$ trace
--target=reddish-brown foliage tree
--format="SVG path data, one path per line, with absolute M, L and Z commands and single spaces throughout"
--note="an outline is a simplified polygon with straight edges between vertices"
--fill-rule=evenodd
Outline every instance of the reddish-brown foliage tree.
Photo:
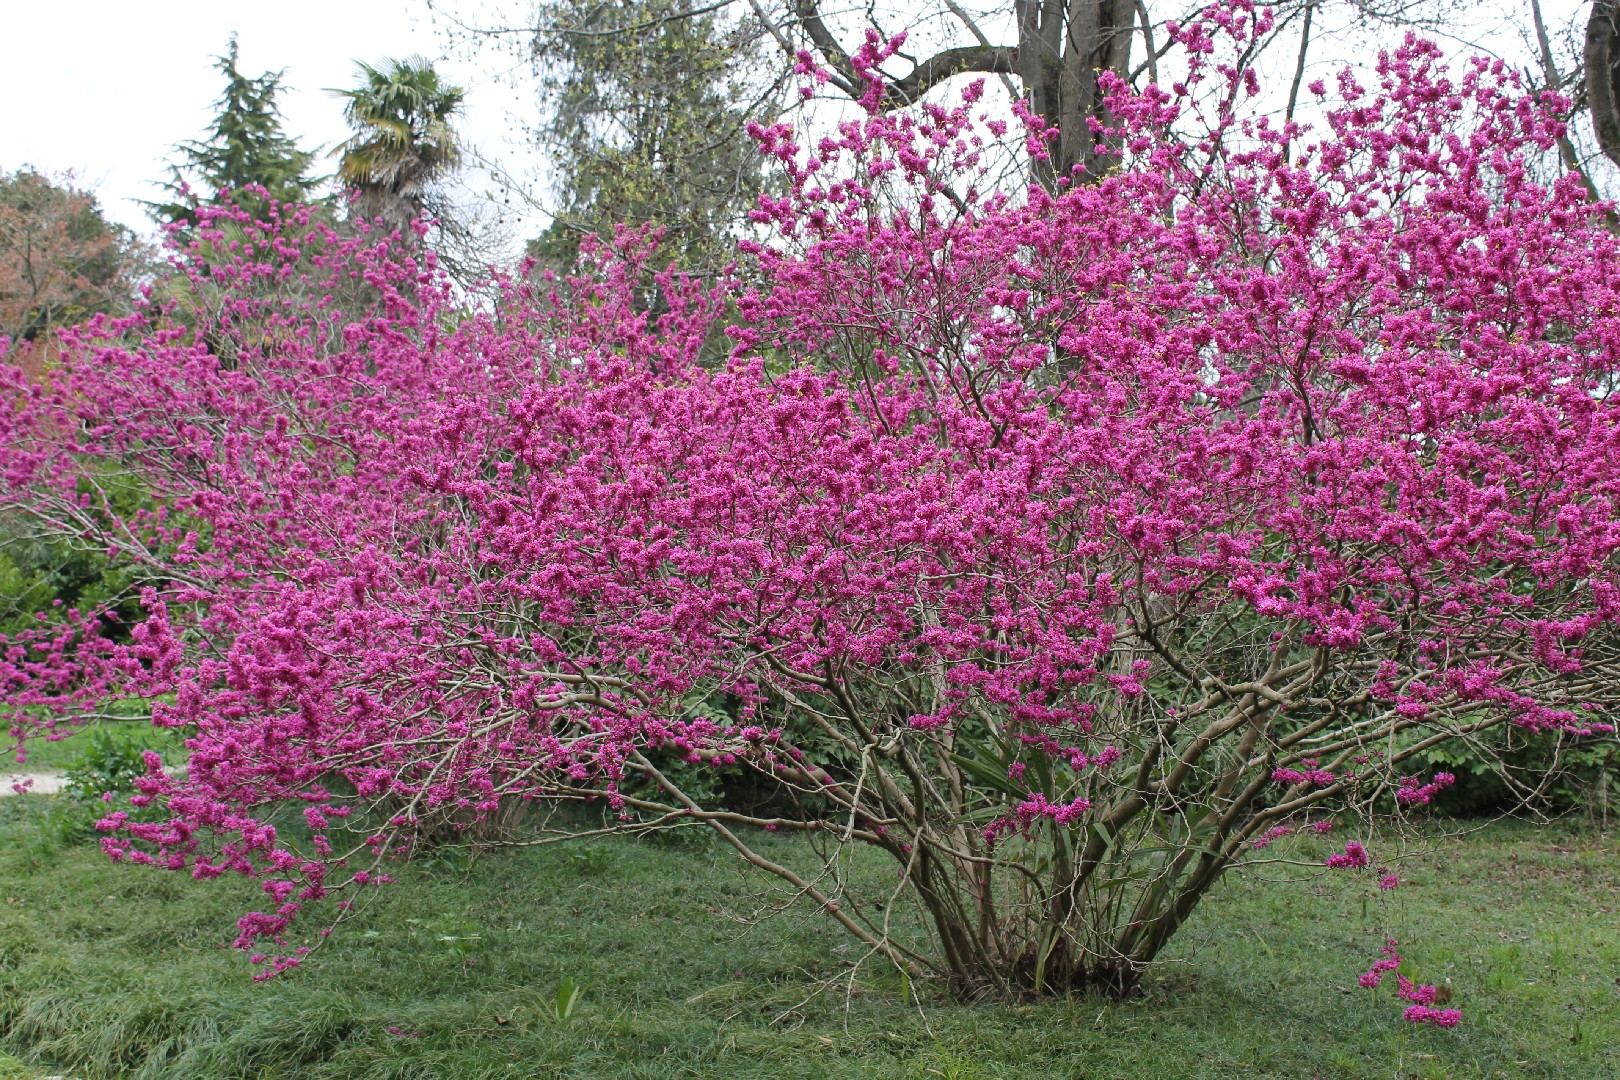
M 0 355 L 12 355 L 27 347 L 36 365 L 48 358 L 54 347 L 54 330 L 101 313 L 114 314 L 126 309 L 135 298 L 145 249 L 129 230 L 105 219 L 93 195 L 74 186 L 72 176 L 53 178 L 26 167 L 0 177 Z

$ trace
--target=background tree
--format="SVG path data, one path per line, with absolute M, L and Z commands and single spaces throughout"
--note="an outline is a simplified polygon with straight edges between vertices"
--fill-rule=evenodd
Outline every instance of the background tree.
M 114 314 L 127 311 L 134 299 L 148 253 L 129 230 L 105 219 L 93 194 L 75 187 L 72 176 L 53 179 L 26 167 L 7 175 L 0 173 L 0 338 L 9 339 L 4 349 L 9 354 L 31 343 L 48 348 L 51 331 L 99 313 Z
M 259 214 L 266 210 L 262 197 L 244 192 L 250 185 L 265 188 L 271 200 L 287 203 L 306 202 L 321 182 L 309 174 L 315 153 L 301 149 L 284 131 L 277 102 L 283 72 L 266 72 L 251 79 L 238 69 L 238 41 L 232 34 L 226 54 L 217 58 L 216 67 L 225 78 L 225 89 L 216 103 L 217 114 L 205 138 L 180 144 L 181 163 L 173 167 L 171 180 L 165 185 L 170 200 L 151 204 L 148 210 L 158 222 L 195 224 L 198 204 L 213 201 L 220 191 L 229 190 L 232 200 Z
M 380 68 L 357 61 L 361 82 L 354 90 L 334 91 L 345 100 L 345 117 L 355 134 L 339 148 L 338 181 L 356 196 L 350 211 L 359 217 L 378 219 L 389 228 L 407 232 L 410 223 L 433 213 L 435 185 L 459 167 L 463 156 L 453 120 L 461 111 L 465 95 L 463 89 L 443 82 L 430 62 L 420 57 L 385 60 Z
M 878 5 L 831 11 L 816 0 L 740 0 L 710 4 L 679 0 L 625 0 L 604 6 L 564 0 L 535 7 L 527 18 L 477 26 L 432 0 L 457 33 L 476 40 L 530 40 L 548 86 L 539 133 L 556 156 L 563 197 L 558 223 L 534 250 L 543 254 L 555 246 L 555 236 L 593 230 L 592 218 L 638 222 L 636 208 L 652 200 L 677 207 L 717 208 L 734 219 L 751 210 L 758 188 L 732 158 L 718 161 L 705 152 L 731 123 L 725 109 L 742 119 L 773 120 L 782 100 L 738 91 L 729 74 L 742 73 L 752 88 L 786 79 L 807 51 L 825 67 L 831 84 L 852 99 L 864 97 L 869 85 L 854 69 L 855 46 L 869 28 L 880 33 L 901 20 L 930 28 L 883 58 L 884 109 L 917 106 L 930 92 L 960 74 L 992 75 L 1046 127 L 1051 139 L 1030 166 L 1033 177 L 1050 188 L 1078 168 L 1093 181 L 1108 167 L 1092 125 L 1109 121 L 1099 79 L 1106 73 L 1138 85 L 1158 82 L 1185 62 L 1169 24 L 1188 21 L 1206 5 L 1195 0 L 1000 0 L 981 6 L 946 0 L 904 10 Z M 1325 36 L 1363 36 L 1418 29 L 1466 37 L 1465 16 L 1480 0 L 1357 0 L 1331 5 L 1318 0 L 1281 0 L 1264 34 L 1250 45 L 1249 60 L 1274 47 L 1297 45 L 1297 75 L 1287 111 L 1290 116 L 1313 43 Z M 734 57 L 719 67 L 702 59 L 710 39 L 732 47 Z M 735 32 L 742 31 L 747 51 L 736 51 Z M 924 37 L 939 45 L 931 51 L 918 45 Z M 683 126 L 696 133 L 695 141 L 681 138 Z M 688 191 L 694 177 L 706 191 Z M 729 190 L 733 202 L 716 201 Z
M 1151 22 L 1146 5 L 1138 0 L 1012 0 L 1016 44 L 993 44 L 974 18 L 956 3 L 947 4 L 975 43 L 949 47 L 924 58 L 912 58 L 912 71 L 888 83 L 888 95 L 897 106 L 916 103 L 935 85 L 965 71 L 1012 76 L 1019 82 L 1018 95 L 1057 136 L 1048 147 L 1049 157 L 1038 164 L 1036 174 L 1049 184 L 1078 168 L 1095 177 L 1103 168 L 1089 120 L 1107 118 L 1099 77 L 1104 72 L 1127 78 L 1139 13 L 1149 52 L 1153 50 Z M 819 0 L 792 0 L 791 17 L 831 70 L 833 84 L 858 99 L 867 92 L 867 81 L 857 73 L 849 51 L 826 21 Z
M 671 258 L 689 270 L 709 272 L 733 261 L 741 225 L 765 183 L 761 158 L 745 130 L 749 120 L 774 120 L 782 104 L 779 93 L 789 72 L 766 46 L 762 24 L 750 15 L 731 15 L 714 6 L 695 7 L 684 0 L 615 0 L 606 4 L 572 0 L 553 0 L 534 9 L 523 35 L 541 85 L 543 116 L 532 133 L 550 154 L 553 224 L 529 246 L 529 253 L 551 266 L 571 266 L 585 235 L 610 236 L 614 225 L 654 222 L 664 231 L 659 261 Z

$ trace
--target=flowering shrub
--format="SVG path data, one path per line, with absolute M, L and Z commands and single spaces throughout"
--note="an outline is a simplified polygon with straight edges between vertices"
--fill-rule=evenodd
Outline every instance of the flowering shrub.
M 1557 133 L 1556 106 L 1517 93 L 1511 74 L 1480 61 L 1449 75 L 1432 46 L 1415 40 L 1381 59 L 1374 90 L 1341 75 L 1322 135 L 1241 117 L 1249 74 L 1218 59 L 1265 18 L 1237 5 L 1177 31 L 1198 61 L 1175 93 L 1115 91 L 1117 169 L 1057 193 L 995 191 L 986 183 L 975 84 L 954 108 L 885 115 L 875 37 L 858 56 L 872 111 L 807 147 L 784 125 L 754 132 L 788 177 L 787 195 L 762 199 L 746 284 L 663 277 L 660 315 L 637 304 L 644 239 L 628 231 L 577 279 L 506 286 L 490 311 L 460 308 L 430 260 L 297 221 L 247 222 L 223 210 L 196 234 L 230 259 L 180 261 L 219 301 L 181 322 L 159 311 L 83 331 L 45 383 L 10 375 L 0 426 L 7 514 L 142 569 L 145 619 L 118 645 L 93 613 L 7 642 L 6 685 L 18 737 L 73 719 L 111 692 L 151 697 L 155 722 L 191 733 L 183 780 L 151 758 L 134 803 L 166 808 L 157 823 L 114 812 L 101 823 L 114 859 L 262 879 L 268 904 L 240 921 L 238 943 L 271 973 L 300 960 L 295 918 L 317 906 L 340 918 L 424 829 L 490 816 L 513 802 L 595 802 L 627 833 L 703 826 L 820 907 L 874 954 L 969 994 L 1129 988 L 1226 870 L 1333 828 L 1332 816 L 1378 804 L 1416 813 L 1450 778 L 1414 775 L 1408 763 L 1428 747 L 1510 723 L 1528 732 L 1612 732 L 1620 594 L 1616 573 L 1620 254 L 1571 179 L 1540 183 L 1533 167 Z M 658 761 L 752 771 L 777 792 L 768 812 L 746 812 L 684 784 Z M 850 886 L 852 844 L 894 860 L 892 896 Z M 1327 864 L 1396 885 L 1362 837 Z M 120 515 L 103 493 L 109 476 L 134 476 L 153 508 Z M 804 833 L 797 858 L 754 842 L 756 828 Z M 1418 987 L 1406 998 L 1427 1023 L 1456 1022 Z M 914 902 L 926 933 L 901 933 L 892 911 Z M 288 805 L 302 810 L 307 839 L 269 820 Z

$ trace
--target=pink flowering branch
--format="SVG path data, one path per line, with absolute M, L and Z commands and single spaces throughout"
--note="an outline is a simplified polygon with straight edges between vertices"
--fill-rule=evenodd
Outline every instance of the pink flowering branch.
M 1397 997 L 1410 1003 L 1403 1010 L 1403 1019 L 1409 1022 L 1445 1028 L 1456 1027 L 1461 1021 L 1461 1010 L 1454 1008 L 1435 1008 L 1436 1003 L 1443 1004 L 1451 999 L 1450 988 L 1416 983 L 1397 972 L 1403 961 L 1397 951 L 1397 942 L 1390 938 L 1382 949 L 1383 957 L 1359 977 L 1359 984 L 1366 989 L 1375 989 L 1380 986 L 1386 974 L 1395 973 L 1398 986 Z

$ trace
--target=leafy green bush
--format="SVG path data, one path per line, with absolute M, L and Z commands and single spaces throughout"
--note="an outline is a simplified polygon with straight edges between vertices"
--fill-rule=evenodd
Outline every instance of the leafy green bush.
M 126 798 L 135 792 L 134 780 L 146 772 L 143 752 L 150 749 L 161 753 L 168 764 L 183 758 L 183 743 L 179 733 L 136 723 L 98 725 L 74 734 L 66 743 L 72 747 L 64 767 L 65 783 L 59 796 L 28 800 L 28 815 L 33 827 L 0 848 L 1 852 L 20 857 L 29 865 L 42 865 L 62 849 L 96 839 L 95 822 L 111 809 L 124 810 L 137 820 L 154 820 L 164 812 L 154 807 L 130 807 Z M 114 797 L 111 806 L 102 798 L 109 793 Z
M 168 749 L 172 739 L 162 739 L 166 733 L 150 729 L 132 729 L 124 727 L 97 726 L 73 737 L 81 743 L 68 765 L 64 791 L 73 798 L 84 801 L 99 800 L 104 793 L 124 794 L 135 791 L 134 781 L 147 772 L 144 754 L 147 750 Z
M 1413 760 L 1422 764 L 1421 772 L 1446 771 L 1456 776 L 1456 783 L 1435 795 L 1434 805 L 1442 814 L 1471 815 L 1513 811 L 1526 807 L 1553 813 L 1583 812 L 1597 818 L 1606 818 L 1620 790 L 1620 740 L 1613 736 L 1580 737 L 1561 733 L 1528 735 L 1510 727 L 1494 729 L 1472 743 L 1454 739 L 1420 752 Z

